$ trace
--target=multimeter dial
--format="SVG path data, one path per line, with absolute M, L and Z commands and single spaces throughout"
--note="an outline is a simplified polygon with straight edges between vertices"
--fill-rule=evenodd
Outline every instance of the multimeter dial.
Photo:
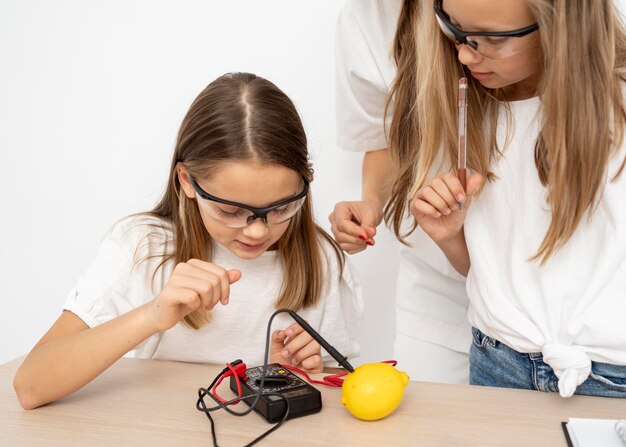
M 300 379 L 281 366 L 268 365 L 268 367 L 263 388 L 265 392 L 280 392 L 290 388 L 293 388 L 305 385 L 305 382 Z M 248 379 L 247 384 L 253 391 L 258 391 L 261 382 L 263 367 L 259 367 L 248 370 L 247 373 Z

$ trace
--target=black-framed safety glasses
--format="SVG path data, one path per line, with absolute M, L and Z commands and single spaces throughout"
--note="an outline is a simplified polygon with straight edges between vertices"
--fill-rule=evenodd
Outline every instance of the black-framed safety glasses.
M 247 205 L 217 197 L 210 194 L 203 190 L 194 178 L 190 176 L 191 183 L 196 193 L 204 201 L 198 201 L 199 207 L 213 218 L 231 228 L 242 228 L 252 223 L 257 219 L 261 219 L 266 225 L 277 225 L 287 221 L 296 215 L 304 203 L 309 189 L 309 183 L 303 178 L 304 187 L 302 191 L 296 195 L 287 199 L 272 204 L 262 208 L 252 207 Z
M 434 0 L 434 9 L 439 27 L 446 37 L 452 41 L 457 45 L 467 45 L 483 57 L 491 59 L 500 59 L 510 57 L 527 48 L 532 43 L 522 37 L 530 34 L 539 29 L 539 24 L 535 23 L 526 27 L 509 31 L 485 32 L 487 31 L 467 32 L 460 29 L 452 23 L 448 14 L 443 11 L 442 6 L 442 0 Z

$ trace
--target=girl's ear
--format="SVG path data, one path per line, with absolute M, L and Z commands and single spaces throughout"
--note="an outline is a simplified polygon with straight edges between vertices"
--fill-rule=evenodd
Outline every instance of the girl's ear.
M 186 196 L 190 199 L 195 199 L 196 195 L 195 191 L 191 183 L 189 174 L 185 168 L 180 162 L 176 166 L 176 170 L 179 182 Z

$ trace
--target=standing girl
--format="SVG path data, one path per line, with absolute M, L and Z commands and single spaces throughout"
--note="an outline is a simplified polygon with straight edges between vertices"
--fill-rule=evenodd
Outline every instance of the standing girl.
M 413 30 L 412 23 L 417 17 L 418 3 L 411 0 L 349 0 L 342 10 L 338 21 L 336 38 L 337 122 L 338 144 L 345 150 L 364 152 L 362 167 L 362 194 L 360 200 L 338 202 L 330 216 L 331 230 L 342 249 L 349 253 L 356 253 L 366 249 L 377 250 L 376 229 L 381 223 L 392 192 L 403 179 L 396 176 L 407 163 L 403 145 L 413 131 L 403 118 L 410 107 L 413 90 L 405 87 L 414 80 L 410 75 L 416 70 Z M 407 242 L 400 247 L 395 299 L 395 330 L 393 354 L 413 380 L 468 384 L 468 351 L 471 343 L 470 328 L 467 318 L 468 300 L 465 290 L 465 278 L 454 269 L 433 241 L 419 228 L 406 237 L 406 224 L 393 227 L 395 235 Z M 385 221 L 392 222 L 389 213 Z M 409 214 L 408 224 L 414 221 Z
M 412 164 L 406 171 L 414 180 L 413 189 L 408 181 L 395 197 L 396 207 L 406 207 L 406 197 L 413 197 L 411 209 L 419 226 L 431 236 L 459 272 L 466 276 L 470 301 L 469 318 L 473 328 L 473 344 L 470 351 L 470 382 L 474 384 L 557 391 L 566 398 L 574 393 L 626 397 L 626 227 L 625 123 L 624 78 L 626 71 L 626 33 L 611 0 L 440 0 L 424 5 L 415 27 L 419 57 L 414 84 L 420 86 L 408 119 L 414 127 Z M 468 163 L 473 172 L 465 191 L 452 171 L 456 160 L 456 87 L 460 76 L 468 77 Z
M 134 349 L 137 357 L 183 361 L 222 363 L 241 358 L 249 364 L 262 364 L 267 321 L 275 309 L 284 307 L 297 311 L 338 350 L 349 357 L 359 354 L 355 340 L 363 313 L 360 290 L 343 256 L 330 237 L 314 223 L 309 185 L 314 175 L 308 159 L 306 135 L 296 109 L 287 96 L 270 82 L 249 73 L 226 74 L 210 84 L 194 101 L 181 125 L 165 195 L 152 211 L 127 217 L 116 224 L 102 243 L 96 258 L 68 297 L 61 316 L 28 355 L 13 380 L 19 400 L 25 408 L 33 408 L 72 393 L 100 374 L 123 355 Z M 277 316 L 280 329 L 272 334 L 270 362 L 287 362 L 318 373 L 330 357 L 322 356 L 319 345 L 284 313 Z

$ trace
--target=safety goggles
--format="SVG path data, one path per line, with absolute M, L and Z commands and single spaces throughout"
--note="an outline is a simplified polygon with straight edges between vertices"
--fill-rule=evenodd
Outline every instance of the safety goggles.
M 266 225 L 277 225 L 285 222 L 295 216 L 302 207 L 305 201 L 309 186 L 308 182 L 303 178 L 304 186 L 303 190 L 295 196 L 275 203 L 263 208 L 258 208 L 235 202 L 219 198 L 210 194 L 203 190 L 194 178 L 190 177 L 191 183 L 198 197 L 204 200 L 198 200 L 199 207 L 209 216 L 230 228 L 241 228 L 245 227 L 253 222 L 257 219 L 261 219 Z
M 442 10 L 442 0 L 435 0 L 434 4 L 434 8 L 438 25 L 445 36 L 457 45 L 466 45 L 482 56 L 489 59 L 501 59 L 510 57 L 528 48 L 534 40 L 524 37 L 539 29 L 538 22 L 524 28 L 509 31 L 495 32 L 466 32 L 453 25 L 449 16 Z

